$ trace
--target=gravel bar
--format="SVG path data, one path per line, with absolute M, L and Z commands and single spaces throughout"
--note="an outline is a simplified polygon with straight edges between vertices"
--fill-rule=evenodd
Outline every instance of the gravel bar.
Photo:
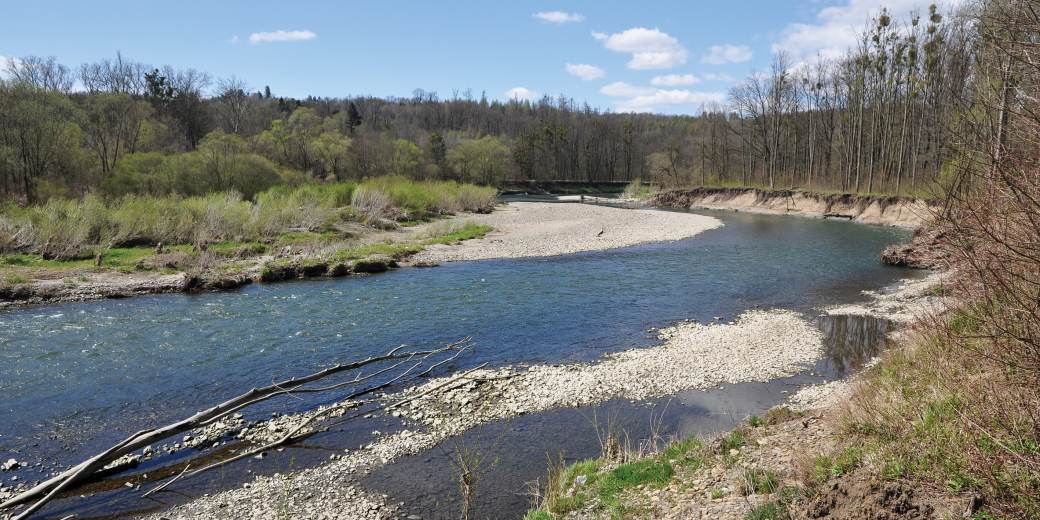
M 490 214 L 459 216 L 491 227 L 495 230 L 482 239 L 467 241 L 459 245 L 445 245 L 433 246 L 414 257 L 414 261 L 432 263 L 500 258 L 543 257 L 624 247 L 650 242 L 679 240 L 692 237 L 704 231 L 723 226 L 722 222 L 714 217 L 686 213 L 644 209 L 626 209 L 588 204 L 567 203 L 512 202 L 500 207 Z
M 396 505 L 358 488 L 355 479 L 375 467 L 407 454 L 416 453 L 483 423 L 559 407 L 592 404 L 618 397 L 641 399 L 667 395 L 682 390 L 751 381 L 766 381 L 800 372 L 823 354 L 822 336 L 809 320 L 793 311 L 750 311 L 731 324 L 700 324 L 686 321 L 659 331 L 661 346 L 629 350 L 608 356 L 594 363 L 486 369 L 439 378 L 387 397 L 391 402 L 410 397 L 417 398 L 391 414 L 403 419 L 410 429 L 383 436 L 358 450 L 348 450 L 323 465 L 287 475 L 260 477 L 247 485 L 195 500 L 149 518 L 156 519 L 236 518 L 314 518 L 373 519 L 398 517 Z M 441 387 L 447 390 L 419 397 L 429 389 Z

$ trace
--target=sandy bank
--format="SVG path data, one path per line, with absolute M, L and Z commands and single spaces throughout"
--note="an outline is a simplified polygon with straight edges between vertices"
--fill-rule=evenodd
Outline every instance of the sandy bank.
M 827 194 L 790 190 L 762 190 L 754 188 L 697 188 L 690 190 L 678 190 L 659 193 L 653 196 L 649 202 L 654 205 L 665 207 L 735 210 L 760 213 L 794 215 L 821 218 L 841 218 L 861 223 L 911 228 L 917 228 L 930 220 L 931 206 L 923 200 L 892 196 L 872 196 L 848 194 Z
M 691 214 L 638 209 L 631 210 L 585 204 L 558 203 L 515 202 L 502 206 L 491 214 L 466 216 L 466 219 L 491 226 L 496 230 L 479 240 L 472 240 L 456 246 L 433 246 L 414 257 L 417 262 L 439 262 L 501 258 L 540 257 L 624 247 L 648 242 L 677 240 L 691 237 L 722 225 L 721 221 L 712 217 Z

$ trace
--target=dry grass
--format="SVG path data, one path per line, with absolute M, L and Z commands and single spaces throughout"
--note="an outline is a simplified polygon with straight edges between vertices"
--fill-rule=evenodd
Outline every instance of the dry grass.
M 9 205 L 0 208 L 0 253 L 36 253 L 48 259 L 63 260 L 92 257 L 98 252 L 119 246 L 166 244 L 209 244 L 227 241 L 266 241 L 290 231 L 327 231 L 358 217 L 367 223 L 389 218 L 423 218 L 459 210 L 484 211 L 493 207 L 496 194 L 494 189 L 449 182 L 418 182 L 396 177 L 367 180 L 358 186 L 351 183 L 314 184 L 295 187 L 279 186 L 257 195 L 255 201 L 246 200 L 236 193 L 218 193 L 195 197 L 163 196 L 129 196 L 107 200 L 91 195 L 76 200 L 52 199 L 43 204 L 25 208 Z
M 977 518 L 1040 518 L 1040 100 L 1032 95 L 1040 86 L 1040 48 L 1036 44 L 1040 18 L 1020 0 L 990 0 L 976 5 L 978 44 L 973 103 L 956 129 L 951 129 L 960 149 L 956 163 L 949 165 L 952 172 L 948 198 L 936 221 L 957 276 L 951 289 L 963 299 L 960 307 L 923 324 L 917 336 L 900 349 L 887 354 L 856 393 L 846 414 L 846 431 L 875 446 L 874 469 L 884 478 L 907 478 L 946 492 L 972 494 L 982 506 Z

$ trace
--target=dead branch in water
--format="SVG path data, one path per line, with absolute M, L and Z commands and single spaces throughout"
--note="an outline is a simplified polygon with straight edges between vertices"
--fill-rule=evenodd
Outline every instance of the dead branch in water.
M 466 338 L 440 348 L 420 351 L 403 351 L 403 345 L 393 349 L 385 354 L 350 363 L 342 363 L 302 377 L 296 377 L 260 388 L 256 388 L 179 421 L 157 428 L 138 431 L 110 448 L 35 486 L 0 504 L 0 510 L 35 501 L 11 519 L 24 520 L 62 493 L 91 478 L 108 465 L 123 456 L 181 433 L 207 425 L 240 410 L 282 395 L 326 391 L 358 385 L 412 362 L 404 372 L 397 374 L 383 382 L 354 391 L 346 399 L 354 399 L 394 385 L 429 375 L 435 369 L 453 360 L 471 347 L 471 339 Z M 369 374 L 358 373 L 352 380 L 316 388 L 304 386 L 337 374 L 389 362 L 395 363 Z M 344 409 L 345 404 L 314 414 L 273 445 L 288 443 L 304 427 L 334 409 Z M 420 372 L 414 370 L 450 351 L 450 356 L 436 361 Z M 190 476 L 212 468 L 206 467 L 186 475 Z M 219 465 L 242 458 L 238 455 Z M 394 407 L 393 403 L 380 408 Z

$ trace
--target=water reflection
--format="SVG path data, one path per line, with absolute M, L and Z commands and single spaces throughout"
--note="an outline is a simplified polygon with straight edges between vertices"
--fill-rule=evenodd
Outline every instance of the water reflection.
M 892 321 L 872 316 L 850 315 L 825 315 L 817 319 L 817 324 L 824 336 L 825 360 L 835 375 L 843 375 L 857 370 L 888 346 L 888 334 L 896 327 Z
M 783 402 L 802 386 L 830 381 L 856 371 L 888 345 L 887 334 L 896 327 L 891 321 L 869 316 L 843 315 L 818 317 L 817 323 L 824 337 L 825 356 L 812 369 L 801 374 L 764 383 L 742 383 L 711 390 L 687 390 L 668 397 L 638 403 L 620 399 L 588 407 L 547 411 L 487 425 L 445 442 L 429 451 L 402 459 L 374 471 L 361 482 L 368 489 L 389 495 L 393 501 L 404 501 L 405 513 L 428 519 L 458 518 L 462 506 L 456 486 L 457 472 L 452 458 L 458 446 L 491 454 L 487 459 L 495 461 L 494 466 L 486 469 L 472 512 L 472 518 L 520 519 L 532 505 L 531 484 L 544 477 L 549 457 L 560 456 L 568 463 L 598 456 L 600 449 L 596 428 L 610 422 L 616 430 L 624 431 L 634 445 L 644 442 L 653 434 L 668 438 L 684 438 L 728 430 L 742 423 L 751 415 L 758 415 Z

